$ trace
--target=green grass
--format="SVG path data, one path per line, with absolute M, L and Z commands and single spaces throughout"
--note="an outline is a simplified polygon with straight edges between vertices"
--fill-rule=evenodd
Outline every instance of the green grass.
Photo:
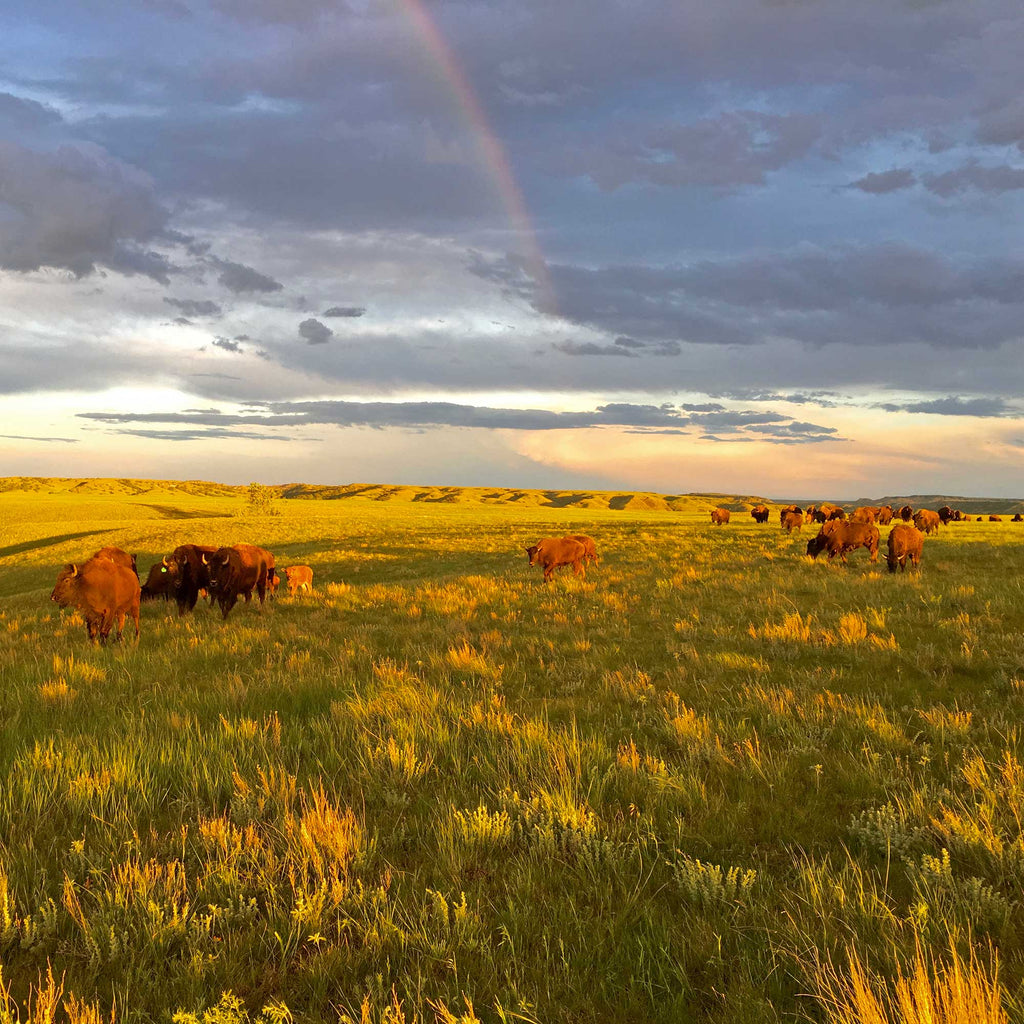
M 0 986 L 0 1022 L 29 1019 L 27 1005 L 67 1004 L 71 1020 L 169 1021 L 176 1010 L 213 1022 L 290 1016 L 297 1021 L 768 1021 L 824 1019 L 815 966 L 856 954 L 866 970 L 895 978 L 923 950 L 998 961 L 1005 1005 L 1018 1021 L 1024 970 L 1024 767 L 1024 525 L 959 523 L 926 540 L 922 572 L 891 575 L 857 551 L 846 568 L 803 557 L 808 531 L 791 537 L 740 514 L 718 529 L 706 517 L 721 496 L 677 498 L 678 511 L 350 498 L 278 502 L 279 517 L 240 518 L 241 496 L 164 491 L 0 494 Z M 183 542 L 263 544 L 284 564 L 312 565 L 317 595 L 237 607 L 226 623 L 204 604 L 182 620 L 164 603 L 144 605 L 141 643 L 90 648 L 82 623 L 47 599 L 60 565 L 112 543 L 139 554 L 140 570 Z M 550 587 L 526 564 L 526 545 L 565 532 L 592 534 L 604 560 L 581 581 L 562 569 Z

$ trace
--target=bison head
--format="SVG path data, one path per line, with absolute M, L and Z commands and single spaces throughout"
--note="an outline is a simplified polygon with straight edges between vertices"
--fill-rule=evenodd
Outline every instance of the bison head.
M 51 593 L 51 600 L 57 603 L 61 607 L 66 607 L 72 600 L 79 571 L 77 564 L 67 564 L 58 575 L 56 583 Z
M 207 579 L 210 591 L 216 593 L 220 588 L 228 574 L 230 565 L 230 549 L 223 548 L 210 556 L 203 554 L 200 559 L 207 568 Z
M 534 545 L 526 548 L 526 552 L 528 557 L 528 562 L 530 566 L 534 566 L 536 563 L 539 550 L 539 545 Z
M 826 550 L 828 543 L 828 537 L 823 531 L 809 540 L 807 544 L 806 551 L 807 555 L 815 559 L 822 551 Z
M 167 599 L 174 593 L 181 578 L 181 567 L 178 562 L 168 557 L 164 557 L 160 562 L 151 567 L 146 583 L 142 586 L 141 593 L 142 600 L 150 600 L 160 597 Z

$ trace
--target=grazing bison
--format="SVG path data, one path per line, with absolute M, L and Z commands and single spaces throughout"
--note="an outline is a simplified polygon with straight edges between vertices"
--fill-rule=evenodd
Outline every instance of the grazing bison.
M 862 506 L 854 510 L 849 519 L 850 523 L 869 524 L 873 524 L 877 517 L 877 507 Z
M 785 512 L 782 517 L 782 527 L 787 533 L 791 533 L 794 529 L 799 532 L 802 528 L 804 521 L 804 515 L 794 512 Z
M 216 547 L 188 544 L 178 547 L 151 568 L 146 582 L 142 588 L 142 600 L 151 600 L 162 596 L 165 600 L 173 597 L 177 605 L 179 615 L 183 615 L 195 607 L 201 592 L 209 588 L 209 568 L 203 561 L 204 556 L 208 557 L 218 551 Z
M 1002 518 L 999 514 L 990 514 L 987 519 L 991 522 L 1001 522 Z
M 560 538 L 544 538 L 536 544 L 526 549 L 529 565 L 533 566 L 538 564 L 542 566 L 545 583 L 553 579 L 555 568 L 572 564 L 574 575 L 585 576 L 584 562 L 586 555 L 585 546 L 577 540 L 567 537 Z
M 225 620 L 240 596 L 248 603 L 255 588 L 261 605 L 265 602 L 267 581 L 275 566 L 273 554 L 264 549 L 250 544 L 241 544 L 231 547 L 222 547 L 211 555 L 202 555 L 202 561 L 208 568 L 209 579 L 208 588 L 216 600 Z
M 807 554 L 816 559 L 821 552 L 827 550 L 830 561 L 838 554 L 842 562 L 846 564 L 846 554 L 859 547 L 864 547 L 870 552 L 870 561 L 876 562 L 878 558 L 879 530 L 874 524 L 863 524 L 844 522 L 837 522 L 831 530 L 822 529 L 818 535 L 810 539 L 807 546 Z
M 937 512 L 925 509 L 919 509 L 913 516 L 914 525 L 925 534 L 939 531 L 941 521 Z
M 841 508 L 833 508 L 828 514 L 827 521 L 847 521 L 847 512 Z
M 136 555 L 131 555 L 117 547 L 108 546 L 100 549 L 94 553 L 93 558 L 103 558 L 132 571 L 138 580 L 138 573 Z
M 780 525 L 783 518 L 786 513 L 794 513 L 803 514 L 803 510 L 799 505 L 791 504 L 781 507 L 779 512 L 780 518 Z
M 293 596 L 300 591 L 312 593 L 313 585 L 313 573 L 311 567 L 304 565 L 287 566 L 284 571 L 285 575 L 288 595 Z M 275 570 L 273 578 L 277 578 Z
M 1011 522 L 1024 522 L 1024 516 L 1018 512 L 1012 518 Z
M 955 516 L 954 510 L 949 505 L 945 505 L 936 510 L 942 525 L 946 525 L 950 522 L 954 520 Z
M 761 524 L 768 522 L 770 511 L 768 507 L 762 504 L 754 506 L 749 513 L 756 523 Z
M 731 514 L 729 510 L 722 508 L 717 508 L 711 511 L 711 522 L 715 525 L 721 525 L 729 523 Z
M 119 641 L 122 635 L 126 618 L 130 615 L 135 625 L 135 636 L 139 637 L 139 616 L 140 588 L 138 579 L 130 569 L 105 558 L 95 557 L 81 564 L 69 564 L 59 573 L 50 598 L 61 607 L 73 606 L 83 615 L 90 640 L 105 642 L 116 621 Z
M 914 512 L 913 508 L 909 504 L 901 507 L 897 513 L 903 522 L 909 522 L 913 518 Z
M 923 545 L 924 536 L 916 527 L 902 523 L 893 527 L 888 538 L 888 549 L 887 564 L 890 572 L 895 572 L 898 566 L 901 571 L 905 570 L 906 562 L 908 558 L 915 567 L 919 566 Z
M 877 521 L 879 525 L 889 525 L 894 517 L 894 511 L 891 505 L 882 505 L 878 510 Z
M 567 538 L 577 541 L 583 545 L 585 550 L 585 563 L 593 562 L 597 565 L 600 561 L 596 549 L 596 545 L 593 539 L 586 535 L 567 535 Z

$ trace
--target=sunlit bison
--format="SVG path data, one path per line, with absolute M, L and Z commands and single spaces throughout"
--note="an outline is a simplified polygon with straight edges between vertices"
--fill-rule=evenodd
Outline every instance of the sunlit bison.
M 212 554 L 202 556 L 202 561 L 208 568 L 209 579 L 208 588 L 216 600 L 225 620 L 240 596 L 248 603 L 255 589 L 261 604 L 265 601 L 267 581 L 274 568 L 274 556 L 265 549 L 250 544 L 239 544 L 232 547 L 222 547 Z
M 794 512 L 785 512 L 782 517 L 782 527 L 788 534 L 795 530 L 799 532 L 802 528 L 804 521 L 804 515 Z
M 891 505 L 884 505 L 879 507 L 878 512 L 877 521 L 879 525 L 889 525 L 894 517 L 894 511 Z
M 586 535 L 567 535 L 568 539 L 576 540 L 583 545 L 585 550 L 585 563 L 590 563 L 599 564 L 600 560 L 596 550 L 596 545 L 593 539 Z
M 770 515 L 770 511 L 768 507 L 762 504 L 754 506 L 749 513 L 756 523 L 762 524 L 767 522 Z
M 870 561 L 876 562 L 878 558 L 879 532 L 877 526 L 870 524 L 861 524 L 837 521 L 835 526 L 829 530 L 824 529 L 808 541 L 807 554 L 816 559 L 819 553 L 827 550 L 830 561 L 838 554 L 841 561 L 846 564 L 846 554 L 860 547 L 864 547 L 869 551 Z
M 711 511 L 711 522 L 715 525 L 721 525 L 728 524 L 732 513 L 728 510 L 723 508 L 717 508 Z
M 175 600 L 180 616 L 194 608 L 202 591 L 209 588 L 209 568 L 203 561 L 204 556 L 208 557 L 217 551 L 217 547 L 191 544 L 184 544 L 176 548 L 173 552 L 151 567 L 147 580 L 142 589 L 142 600 L 150 600 L 161 597 Z
M 903 572 L 908 558 L 914 566 L 918 568 L 922 552 L 924 535 L 916 527 L 901 523 L 893 527 L 888 538 L 888 549 L 887 564 L 890 572 L 895 572 L 898 568 Z
M 104 558 L 95 557 L 81 564 L 68 564 L 60 572 L 50 598 L 61 607 L 73 606 L 81 613 L 85 621 L 89 640 L 94 641 L 98 638 L 104 644 L 116 622 L 119 640 L 122 636 L 126 618 L 130 616 L 134 622 L 136 639 L 139 635 L 139 616 L 140 588 L 138 579 L 130 569 Z
M 92 557 L 94 558 L 104 558 L 118 565 L 131 570 L 138 579 L 137 561 L 135 555 L 131 555 L 119 548 L 110 546 L 99 549 Z
M 286 567 L 284 571 L 288 595 L 293 596 L 300 591 L 312 593 L 313 585 L 313 571 L 308 565 L 294 565 Z
M 546 583 L 553 578 L 555 568 L 572 564 L 574 575 L 585 576 L 584 562 L 586 555 L 585 546 L 577 540 L 567 537 L 545 538 L 526 549 L 530 566 L 539 565 L 543 567 L 544 579 Z
M 862 506 L 855 509 L 849 518 L 850 523 L 871 524 L 877 520 L 878 507 Z
M 991 522 L 1002 522 L 1002 516 L 997 514 L 990 514 L 987 519 Z
M 913 516 L 914 525 L 925 534 L 939 531 L 941 520 L 938 513 L 934 511 L 925 509 L 919 509 Z

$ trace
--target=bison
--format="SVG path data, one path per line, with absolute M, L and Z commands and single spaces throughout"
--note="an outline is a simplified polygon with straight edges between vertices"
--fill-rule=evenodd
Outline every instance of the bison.
M 914 509 L 908 504 L 901 507 L 897 513 L 903 522 L 909 522 L 912 520 L 914 513 Z
M 938 532 L 941 521 L 938 512 L 925 509 L 921 509 L 914 513 L 913 520 L 915 526 L 924 533 Z
M 878 512 L 877 521 L 879 525 L 888 525 L 891 523 L 894 516 L 894 511 L 891 505 L 884 505 L 879 507 Z
M 948 525 L 948 523 L 954 520 L 955 516 L 954 510 L 949 505 L 945 505 L 936 510 L 942 525 Z
M 846 554 L 859 547 L 864 547 L 870 552 L 870 561 L 876 562 L 878 558 L 879 530 L 874 524 L 863 524 L 843 522 L 839 522 L 830 530 L 822 529 L 818 535 L 810 539 L 807 546 L 807 554 L 816 559 L 821 552 L 827 550 L 830 561 L 838 554 L 842 562 L 846 564 Z
M 1024 522 L 1024 516 L 1018 512 L 1013 517 L 1010 521 L 1016 523 L 1020 522 Z
M 867 524 L 872 524 L 876 521 L 878 511 L 877 507 L 863 506 L 855 509 L 848 520 L 852 523 Z
M 715 525 L 729 524 L 731 514 L 729 510 L 722 508 L 717 508 L 711 511 L 711 522 Z
M 1002 516 L 997 514 L 990 514 L 987 519 L 991 522 L 1002 522 Z
M 274 556 L 265 549 L 250 544 L 241 544 L 231 547 L 222 547 L 212 554 L 202 556 L 202 563 L 208 567 L 208 589 L 215 598 L 225 620 L 240 596 L 248 603 L 255 588 L 261 605 L 265 602 L 267 583 L 270 574 L 274 569 Z
M 293 596 L 300 591 L 312 593 L 313 573 L 311 568 L 306 565 L 295 565 L 286 567 L 284 571 L 285 575 L 288 595 Z M 277 578 L 275 570 L 273 578 Z
M 567 535 L 567 538 L 577 541 L 583 545 L 585 550 L 585 563 L 590 563 L 599 564 L 600 560 L 596 550 L 596 545 L 593 539 L 586 535 Z
M 918 568 L 922 552 L 924 535 L 916 527 L 901 523 L 891 529 L 888 539 L 888 549 L 887 564 L 890 572 L 895 572 L 898 567 L 901 571 L 905 570 L 906 562 L 908 558 L 914 566 Z
M 142 600 L 150 600 L 160 597 L 167 599 L 174 598 L 180 615 L 193 610 L 202 591 L 209 589 L 209 568 L 202 560 L 218 551 L 216 547 L 191 544 L 185 544 L 178 547 L 151 568 L 146 582 L 142 588 Z
M 118 630 L 117 640 L 121 639 L 126 618 L 130 615 L 134 623 L 136 640 L 140 632 L 139 612 L 140 588 L 138 579 L 130 569 L 105 557 L 94 557 L 81 564 L 68 564 L 60 572 L 50 598 L 61 607 L 73 606 L 83 615 L 90 641 L 105 643 L 115 622 Z
M 526 549 L 529 565 L 533 566 L 538 564 L 543 567 L 544 582 L 548 582 L 553 579 L 555 568 L 572 564 L 574 575 L 585 576 L 584 561 L 586 557 L 586 547 L 577 540 L 567 537 L 561 538 L 545 538 Z
M 129 554 L 120 548 L 110 546 L 99 549 L 91 558 L 103 558 L 132 571 L 138 580 L 137 556 Z
M 761 524 L 768 522 L 770 511 L 768 507 L 762 504 L 754 506 L 749 513 L 756 523 Z
M 794 512 L 785 512 L 782 517 L 782 527 L 787 533 L 791 533 L 794 529 L 799 532 L 802 528 L 804 521 L 804 515 Z

